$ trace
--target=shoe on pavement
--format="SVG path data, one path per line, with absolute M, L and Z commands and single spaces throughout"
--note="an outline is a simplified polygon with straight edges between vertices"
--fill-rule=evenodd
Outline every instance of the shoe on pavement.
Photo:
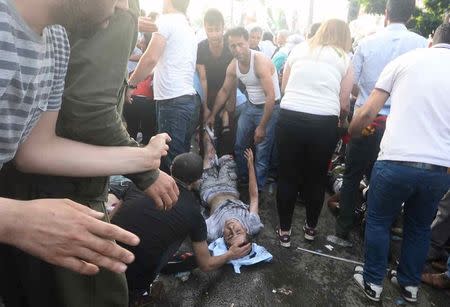
M 278 227 L 277 226 L 276 231 L 277 235 L 281 246 L 287 248 L 289 248 L 291 245 L 291 230 L 289 230 L 288 234 L 283 234 L 283 235 L 279 232 L 282 230 Z
M 314 241 L 315 237 L 317 233 L 317 230 L 314 228 L 309 227 L 307 223 L 305 221 L 305 225 L 303 227 L 304 234 L 304 238 L 309 241 Z
M 335 244 L 342 247 L 349 248 L 353 247 L 353 244 L 349 241 L 340 237 L 339 237 L 335 235 L 331 235 L 327 236 L 327 241 Z
M 406 301 L 412 303 L 416 303 L 418 300 L 418 286 L 403 286 L 398 283 L 397 275 L 397 271 L 395 270 L 390 270 L 388 273 L 388 279 L 395 285 L 399 286 L 401 291 L 401 294 Z
M 377 285 L 370 283 L 364 281 L 363 274 L 363 267 L 361 266 L 357 266 L 354 271 L 354 273 L 353 277 L 357 285 L 362 289 L 364 293 L 369 299 L 373 301 L 378 302 L 381 300 L 381 294 L 383 289 L 382 286 Z

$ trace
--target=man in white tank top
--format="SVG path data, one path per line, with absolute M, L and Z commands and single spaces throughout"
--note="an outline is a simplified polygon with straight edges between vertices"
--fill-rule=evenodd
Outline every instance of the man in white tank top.
M 263 53 L 249 49 L 249 33 L 243 28 L 239 27 L 227 31 L 227 36 L 229 47 L 234 57 L 227 69 L 225 81 L 217 96 L 212 112 L 207 120 L 207 124 L 212 125 L 216 114 L 221 111 L 229 96 L 235 93 L 239 79 L 246 86 L 248 102 L 246 108 L 242 113 L 238 122 L 235 150 L 235 158 L 237 165 L 239 180 L 246 183 L 248 175 L 243 153 L 246 149 L 254 144 L 256 153 L 256 172 L 259 191 L 263 189 L 266 181 L 272 149 L 274 145 L 275 133 L 275 127 L 279 113 L 279 102 L 281 97 L 277 74 L 274 65 Z

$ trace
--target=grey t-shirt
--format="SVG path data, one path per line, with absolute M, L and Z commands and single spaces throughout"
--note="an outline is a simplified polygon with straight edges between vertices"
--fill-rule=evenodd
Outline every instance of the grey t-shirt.
M 254 235 L 258 233 L 264 226 L 261 222 L 260 218 L 258 214 L 250 213 L 248 205 L 239 200 L 227 200 L 219 206 L 211 216 L 206 220 L 207 230 L 208 235 L 207 236 L 207 241 L 213 241 L 223 236 L 223 229 L 226 221 L 231 219 L 235 219 L 239 221 L 247 230 L 250 235 Z
M 70 47 L 65 29 L 60 26 L 51 26 L 44 29 L 42 36 L 37 35 L 25 22 L 15 8 L 11 0 L 0 0 L 0 167 L 13 158 L 19 146 L 26 138 L 44 111 L 58 111 L 61 103 L 70 51 Z

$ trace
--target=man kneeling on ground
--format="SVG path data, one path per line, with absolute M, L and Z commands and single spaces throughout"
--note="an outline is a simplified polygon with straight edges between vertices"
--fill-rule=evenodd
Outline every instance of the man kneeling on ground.
M 131 186 L 124 197 L 124 203 L 112 219 L 113 223 L 133 232 L 141 238 L 141 245 L 134 247 L 126 247 L 135 254 L 135 262 L 129 265 L 126 275 L 130 294 L 130 304 L 142 299 L 144 293 L 148 291 L 150 283 L 167 263 L 169 259 L 178 249 L 188 234 L 189 235 L 198 266 L 203 271 L 208 271 L 216 269 L 231 260 L 242 258 L 251 251 L 251 243 L 230 244 L 228 252 L 223 255 L 214 257 L 210 255 L 206 241 L 207 233 L 205 221 L 200 212 L 199 204 L 191 189 L 202 176 L 202 159 L 198 155 L 191 153 L 186 153 L 178 156 L 174 159 L 171 169 L 173 178 L 177 181 L 180 192 L 177 204 L 169 211 L 159 211 L 153 201 Z M 142 195 L 136 197 L 136 192 Z

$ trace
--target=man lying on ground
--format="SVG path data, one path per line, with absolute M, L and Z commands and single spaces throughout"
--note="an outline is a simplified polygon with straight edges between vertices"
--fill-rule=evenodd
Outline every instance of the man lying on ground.
M 236 163 L 231 155 L 224 155 L 218 160 L 214 149 L 208 137 L 205 137 L 204 141 L 205 147 L 204 170 L 200 187 L 200 195 L 202 199 L 208 206 L 210 210 L 210 215 L 206 222 L 208 233 L 208 241 L 213 241 L 224 236 L 225 243 L 229 246 L 248 241 L 248 237 L 257 234 L 263 227 L 258 212 L 258 190 L 253 160 L 253 153 L 249 148 L 245 152 L 249 175 L 249 192 L 250 206 L 239 200 L 239 193 L 237 187 Z
M 178 156 L 174 159 L 171 169 L 172 176 L 177 182 L 180 192 L 177 204 L 169 211 L 159 211 L 152 199 L 147 197 L 132 184 L 127 188 L 126 193 L 122 195 L 124 202 L 112 219 L 112 223 L 131 231 L 141 237 L 141 245 L 134 247 L 126 246 L 135 254 L 135 262 L 129 266 L 126 274 L 130 297 L 130 307 L 134 302 L 142 300 L 144 293 L 148 291 L 150 283 L 167 263 L 169 259 L 178 249 L 187 236 L 189 236 L 199 268 L 203 271 L 215 270 L 231 260 L 242 258 L 251 251 L 251 244 L 243 241 L 237 241 L 233 244 L 228 245 L 229 249 L 226 254 L 215 257 L 211 256 L 206 242 L 207 234 L 205 221 L 200 212 L 199 203 L 191 190 L 202 176 L 202 160 L 197 154 L 186 153 Z

